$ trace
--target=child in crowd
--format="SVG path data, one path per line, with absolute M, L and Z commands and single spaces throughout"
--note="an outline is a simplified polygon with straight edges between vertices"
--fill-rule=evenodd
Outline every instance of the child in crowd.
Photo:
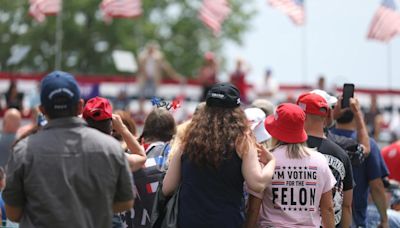
M 176 123 L 171 113 L 167 109 L 160 107 L 152 110 L 146 118 L 142 133 L 139 139 L 145 149 L 147 160 L 144 167 L 134 173 L 138 199 L 134 207 L 134 214 L 128 211 L 125 215 L 126 222 L 128 226 L 133 223 L 133 227 L 150 227 L 150 221 L 151 213 L 156 191 L 159 183 L 168 168 L 168 155 L 170 151 L 170 142 L 175 134 L 176 132 Z

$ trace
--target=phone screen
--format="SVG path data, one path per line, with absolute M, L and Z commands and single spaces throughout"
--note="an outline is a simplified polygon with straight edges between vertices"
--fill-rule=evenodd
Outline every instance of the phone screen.
M 342 108 L 348 108 L 350 105 L 350 98 L 354 96 L 354 84 L 349 84 L 345 83 L 343 87 L 343 97 L 341 105 Z

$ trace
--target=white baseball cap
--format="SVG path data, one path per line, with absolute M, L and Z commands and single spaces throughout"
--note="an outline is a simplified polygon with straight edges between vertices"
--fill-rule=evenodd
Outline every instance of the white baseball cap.
M 244 110 L 245 113 L 247 118 L 251 125 L 251 128 L 256 138 L 257 142 L 263 142 L 271 138 L 270 134 L 266 131 L 264 124 L 264 121 L 266 117 L 265 113 L 260 109 L 258 108 L 248 108 Z
M 330 94 L 323 90 L 317 89 L 313 90 L 310 93 L 318 94 L 319 95 L 325 99 L 330 107 L 334 106 L 334 104 L 335 106 L 338 100 L 335 96 L 330 95 Z

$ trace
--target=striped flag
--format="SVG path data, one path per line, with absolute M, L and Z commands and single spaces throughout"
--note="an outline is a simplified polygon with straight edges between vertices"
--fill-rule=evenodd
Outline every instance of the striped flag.
M 142 5 L 141 0 L 103 0 L 100 6 L 100 8 L 102 11 L 104 15 L 104 20 L 106 21 L 110 21 L 112 17 L 113 18 L 132 18 L 140 16 L 142 13 Z
M 396 11 L 396 6 L 394 0 L 383 0 L 381 5 L 376 12 L 371 22 L 367 38 L 372 39 L 378 40 L 384 42 L 389 42 L 395 35 L 400 34 L 400 13 Z
M 303 25 L 305 20 L 304 0 L 268 0 L 268 2 L 271 6 L 280 10 L 289 16 L 289 17 L 293 22 L 294 24 L 299 25 Z
M 158 180 L 157 182 L 147 183 L 146 186 L 146 190 L 148 194 L 151 194 L 156 192 L 159 184 Z
M 43 22 L 44 21 L 46 16 L 49 15 L 56 15 L 61 9 L 61 0 L 29 0 L 30 5 L 29 9 L 29 13 L 35 20 L 39 22 Z
M 203 0 L 203 2 L 198 15 L 199 19 L 209 28 L 213 31 L 214 35 L 218 35 L 219 34 L 221 30 L 221 26 L 223 22 L 230 13 L 231 10 L 227 0 Z

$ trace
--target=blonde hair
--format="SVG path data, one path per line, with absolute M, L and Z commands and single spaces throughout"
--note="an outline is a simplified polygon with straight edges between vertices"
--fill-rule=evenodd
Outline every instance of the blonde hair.
M 177 126 L 176 133 L 172 140 L 171 144 L 171 148 L 170 152 L 168 156 L 168 160 L 170 163 L 174 155 L 178 152 L 180 152 L 177 150 L 181 149 L 182 141 L 184 136 L 186 132 L 186 130 L 191 121 L 189 120 L 186 121 Z
M 272 147 L 272 139 L 271 138 L 264 141 L 263 141 L 259 143 L 268 149 L 271 149 Z
M 171 142 L 171 149 L 168 157 L 168 161 L 171 162 L 173 157 L 176 152 L 180 152 L 177 150 L 181 149 L 183 139 L 185 135 L 186 131 L 188 127 L 191 122 L 192 118 L 196 116 L 201 110 L 205 108 L 206 104 L 206 102 L 200 102 L 196 107 L 196 108 L 191 119 L 187 120 L 176 127 L 176 133 L 173 138 Z
M 314 149 L 307 147 L 306 142 L 300 143 L 294 143 L 292 144 L 283 142 L 277 139 L 273 138 L 272 137 L 271 144 L 271 152 L 272 152 L 276 149 L 282 146 L 286 146 L 287 148 L 286 152 L 289 159 L 299 159 L 310 156 L 310 154 L 314 151 L 316 151 Z

